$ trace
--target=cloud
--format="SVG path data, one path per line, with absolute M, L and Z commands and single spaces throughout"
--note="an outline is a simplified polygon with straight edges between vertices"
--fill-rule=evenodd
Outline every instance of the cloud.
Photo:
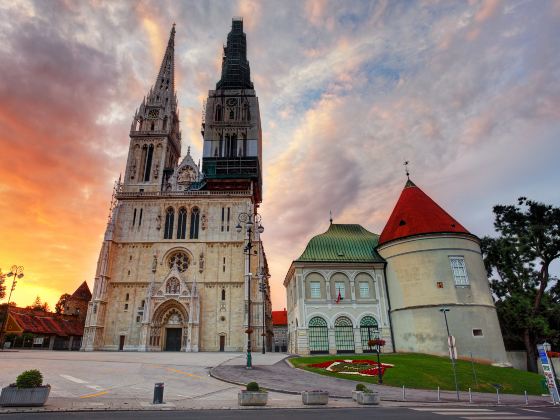
M 32 302 L 37 284 L 46 283 L 61 294 L 77 287 L 85 278 L 92 283 L 113 183 L 125 166 L 130 119 L 156 76 L 172 22 L 176 22 L 176 78 L 183 136 L 182 154 L 190 144 L 195 162 L 200 157 L 200 116 L 202 102 L 219 78 L 221 51 L 234 15 L 244 15 L 252 77 L 260 100 L 264 139 L 264 202 L 262 207 L 265 245 L 272 272 L 274 308 L 286 307 L 282 281 L 291 261 L 300 255 L 309 239 L 327 229 L 330 209 L 337 223 L 358 223 L 379 234 L 404 184 L 403 160 L 410 160 L 413 180 L 476 235 L 492 232 L 492 204 L 513 201 L 522 194 L 560 206 L 555 157 L 560 153 L 560 62 L 555 41 L 560 35 L 560 11 L 556 2 L 543 2 L 539 9 L 523 1 L 417 2 L 358 1 L 350 3 L 319 1 L 157 2 L 148 0 L 140 2 L 54 2 L 30 1 L 0 4 L 0 72 L 0 145 L 5 164 L 0 167 L 0 268 L 23 263 L 29 273 L 17 288 L 16 302 Z

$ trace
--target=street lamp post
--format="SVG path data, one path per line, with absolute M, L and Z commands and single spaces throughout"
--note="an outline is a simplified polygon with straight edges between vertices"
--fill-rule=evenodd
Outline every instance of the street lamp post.
M 256 230 L 259 234 L 263 232 L 264 228 L 261 224 L 261 217 L 258 213 L 252 214 L 243 212 L 238 215 L 238 223 L 235 230 L 239 233 L 245 228 L 247 242 L 243 250 L 245 255 L 248 257 L 248 263 L 246 272 L 247 280 L 247 286 L 248 294 L 247 299 L 248 303 L 247 316 L 247 348 L 246 369 L 252 369 L 251 343 L 251 279 L 252 275 L 250 271 L 251 267 L 250 263 L 253 244 L 254 224 L 257 224 Z
M 261 270 L 260 279 L 260 283 L 259 285 L 262 296 L 262 306 L 263 306 L 262 310 L 263 322 L 262 327 L 263 325 L 262 340 L 262 354 L 266 353 L 265 341 L 266 335 L 266 295 L 267 297 L 266 291 L 266 287 L 264 279 L 265 279 L 264 273 Z
M 453 338 L 450 333 L 449 328 L 448 322 L 446 314 L 451 310 L 445 307 L 440 308 L 440 312 L 442 312 L 444 316 L 446 328 L 448 339 L 448 343 L 450 350 L 452 364 L 454 377 L 457 399 L 458 400 L 460 399 L 457 378 L 456 370 L 455 353 Z
M 5 316 L 2 323 L 2 327 L 0 330 L 0 350 L 4 350 L 5 331 L 9 314 L 9 306 L 12 294 L 14 290 L 17 283 L 17 279 L 24 276 L 23 272 L 25 267 L 21 266 L 13 265 L 11 268 L 11 272 L 6 275 L 8 277 L 13 277 L 10 291 L 6 307 Z

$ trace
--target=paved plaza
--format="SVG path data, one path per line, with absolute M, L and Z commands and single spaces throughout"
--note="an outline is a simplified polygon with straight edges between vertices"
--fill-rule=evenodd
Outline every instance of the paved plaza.
M 254 370 L 245 370 L 245 353 L 190 353 L 168 352 L 149 353 L 127 352 L 67 352 L 23 350 L 0 352 L 0 387 L 14 382 L 18 374 L 27 369 L 38 369 L 43 373 L 44 381 L 52 386 L 50 397 L 45 408 L 24 409 L 18 408 L 0 408 L 0 413 L 26 410 L 31 411 L 88 410 L 155 410 L 210 409 L 238 409 L 237 395 L 243 384 L 255 379 L 263 386 L 270 390 L 267 409 L 282 408 L 302 408 L 300 391 L 306 389 L 327 389 L 335 397 L 330 399 L 329 407 L 361 409 L 349 398 L 354 382 L 322 376 L 292 368 L 285 360 L 286 355 L 278 353 L 253 354 Z M 401 390 L 397 388 L 375 386 L 381 393 L 384 407 L 435 403 L 434 391 L 407 390 L 407 401 L 401 400 Z M 153 387 L 156 382 L 165 382 L 164 405 L 152 405 Z M 523 397 L 503 396 L 502 403 L 523 406 Z M 547 398 L 531 397 L 530 405 L 544 407 L 549 405 Z M 493 405 L 493 396 L 486 393 L 486 397 L 476 397 L 475 402 Z M 444 406 L 452 402 L 447 392 L 443 397 Z M 468 405 L 468 398 L 463 394 L 463 403 Z

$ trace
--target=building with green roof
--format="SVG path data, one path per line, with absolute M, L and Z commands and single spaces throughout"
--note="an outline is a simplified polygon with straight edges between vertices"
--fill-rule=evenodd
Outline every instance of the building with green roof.
M 335 224 L 331 223 L 327 231 L 312 238 L 308 243 L 304 251 L 291 265 L 284 282 L 287 289 L 289 328 L 293 332 L 289 338 L 289 351 L 300 354 L 319 353 L 360 353 L 375 350 L 367 344 L 371 339 L 384 338 L 387 344 L 382 351 L 392 351 L 390 324 L 388 316 L 384 271 L 386 262 L 376 251 L 380 237 L 357 224 Z

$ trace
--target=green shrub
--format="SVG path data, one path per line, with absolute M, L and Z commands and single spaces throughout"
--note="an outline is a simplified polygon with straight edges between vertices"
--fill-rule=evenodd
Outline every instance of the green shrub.
M 258 383 L 254 382 L 251 382 L 247 384 L 246 389 L 247 391 L 251 391 L 256 392 L 260 390 L 259 387 Z
M 355 388 L 356 391 L 365 391 L 367 388 L 365 384 L 359 383 L 358 383 Z
M 34 369 L 32 370 L 28 370 L 23 372 L 17 377 L 16 382 L 16 386 L 19 388 L 31 388 L 38 387 L 42 386 L 43 377 L 39 370 Z

